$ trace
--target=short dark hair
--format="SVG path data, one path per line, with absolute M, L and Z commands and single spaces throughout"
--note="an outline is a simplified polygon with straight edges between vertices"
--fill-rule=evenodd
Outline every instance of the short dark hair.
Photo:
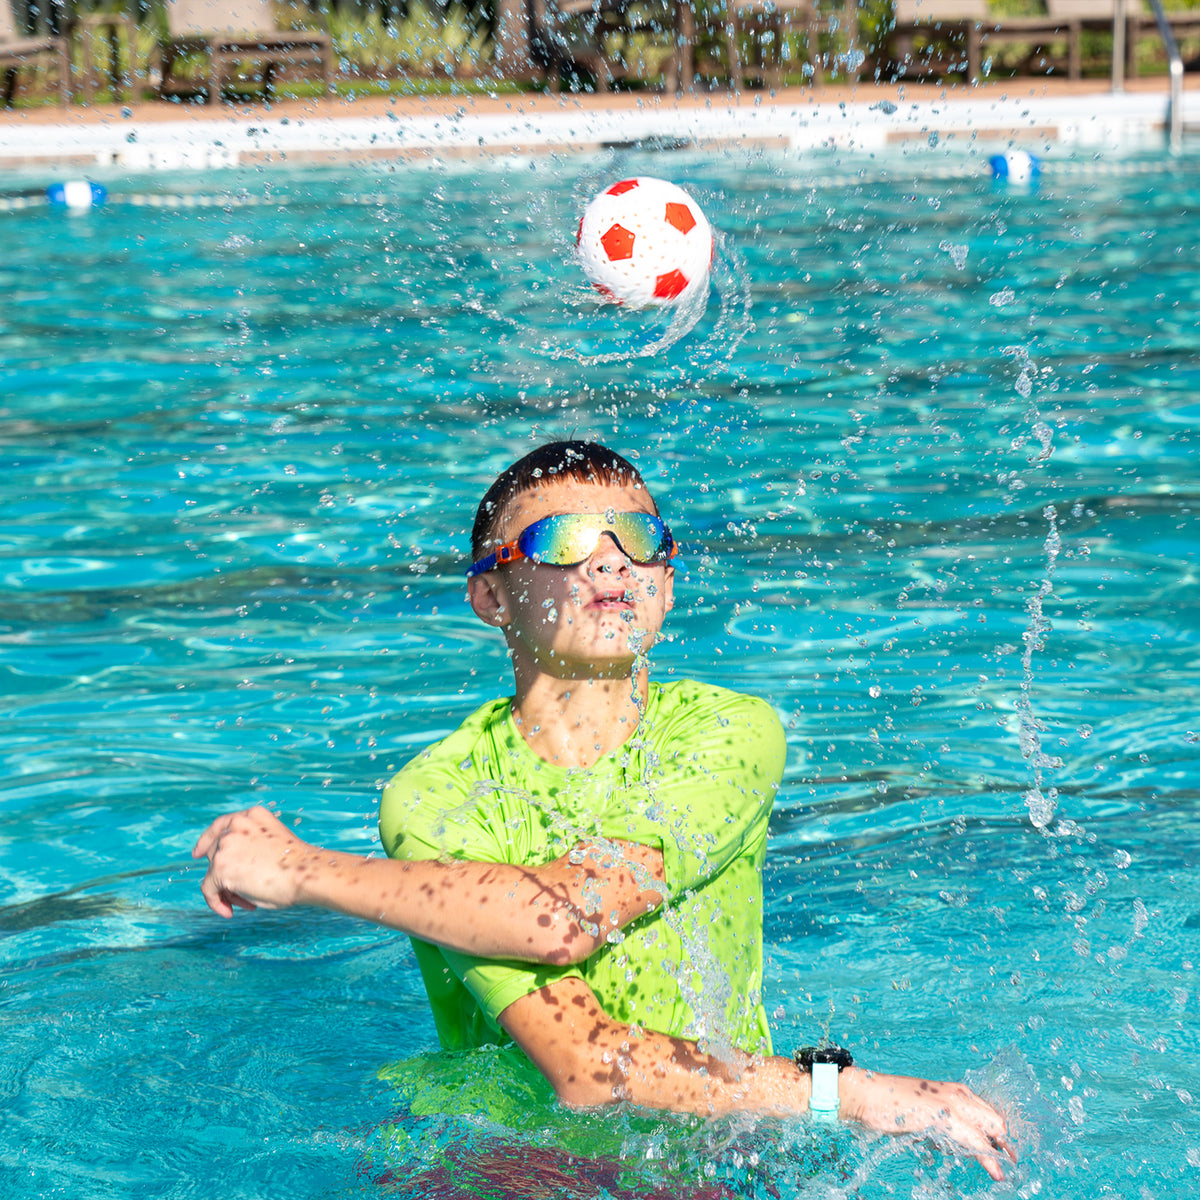
M 620 454 L 596 443 L 572 440 L 548 443 L 532 451 L 503 471 L 489 487 L 478 507 L 471 535 L 472 559 L 478 561 L 494 549 L 495 535 L 508 505 L 518 496 L 548 477 L 618 486 L 630 484 L 644 489 L 656 516 L 658 510 L 639 471 Z

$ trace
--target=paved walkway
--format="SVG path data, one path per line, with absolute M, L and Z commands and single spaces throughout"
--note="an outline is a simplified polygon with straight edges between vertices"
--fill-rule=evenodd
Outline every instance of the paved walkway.
M 871 153 L 897 144 L 957 140 L 965 144 L 1015 144 L 1043 155 L 1078 146 L 1119 147 L 1155 144 L 1167 114 L 1167 80 L 1133 80 L 1123 93 L 1113 94 L 1105 82 L 1026 79 L 944 87 L 922 84 L 849 86 L 690 95 L 676 99 L 645 94 L 332 99 L 280 102 L 270 105 L 180 105 L 168 103 L 51 107 L 0 114 L 0 167 L 64 170 L 70 168 L 169 169 L 281 163 L 339 162 L 430 155 L 445 156 L 583 149 L 655 140 L 684 145 L 758 144 L 802 150 L 829 147 Z M 1200 123 L 1200 88 L 1192 77 L 1185 95 L 1185 120 Z

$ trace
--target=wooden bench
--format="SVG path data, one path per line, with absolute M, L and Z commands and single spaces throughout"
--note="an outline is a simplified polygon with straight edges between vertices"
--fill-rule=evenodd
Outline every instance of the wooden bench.
M 160 43 L 161 76 L 158 95 L 162 98 L 185 91 L 172 76 L 181 59 L 198 54 L 206 59 L 206 71 L 201 87 L 208 103 L 216 103 L 243 63 L 256 63 L 263 69 L 263 94 L 269 98 L 274 74 L 280 69 L 314 72 L 327 93 L 332 79 L 332 44 L 327 33 L 308 30 L 284 31 L 277 28 L 269 0 L 166 0 L 165 7 L 169 33 Z

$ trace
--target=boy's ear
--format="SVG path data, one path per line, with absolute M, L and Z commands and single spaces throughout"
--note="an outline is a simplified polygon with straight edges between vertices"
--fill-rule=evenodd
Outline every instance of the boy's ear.
M 491 571 L 482 575 L 474 576 L 468 580 L 468 598 L 473 611 L 484 623 L 497 628 L 502 628 L 510 622 L 509 608 L 505 605 L 502 590 L 497 588 L 495 577 Z

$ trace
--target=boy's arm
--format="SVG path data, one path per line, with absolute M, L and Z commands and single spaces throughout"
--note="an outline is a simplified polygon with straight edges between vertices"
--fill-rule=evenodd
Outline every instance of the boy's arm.
M 781 1116 L 804 1114 L 808 1109 L 811 1078 L 785 1057 L 754 1058 L 735 1052 L 729 1060 L 701 1053 L 694 1042 L 646 1031 L 636 1032 L 606 1016 L 588 985 L 577 977 L 565 977 L 509 1005 L 499 1017 L 503 1027 L 551 1083 L 560 1101 L 574 1107 L 598 1106 L 624 1100 L 644 1107 L 708 1115 L 741 1110 Z M 842 1071 L 838 1080 L 842 1115 L 878 1131 L 893 1134 L 920 1134 L 948 1140 L 977 1159 L 993 1179 L 1004 1179 L 1000 1156 L 1015 1162 L 1002 1115 L 963 1085 L 887 1075 L 852 1067 Z
M 663 903 L 663 859 L 660 851 L 645 846 L 613 842 L 578 847 L 572 854 L 539 868 L 471 861 L 404 861 L 323 850 L 296 837 L 267 809 L 258 807 L 220 817 L 200 836 L 192 856 L 210 860 L 201 889 L 211 910 L 228 918 L 236 907 L 247 909 L 313 905 L 372 921 L 473 956 L 559 965 L 581 962 L 606 942 L 610 933 Z

